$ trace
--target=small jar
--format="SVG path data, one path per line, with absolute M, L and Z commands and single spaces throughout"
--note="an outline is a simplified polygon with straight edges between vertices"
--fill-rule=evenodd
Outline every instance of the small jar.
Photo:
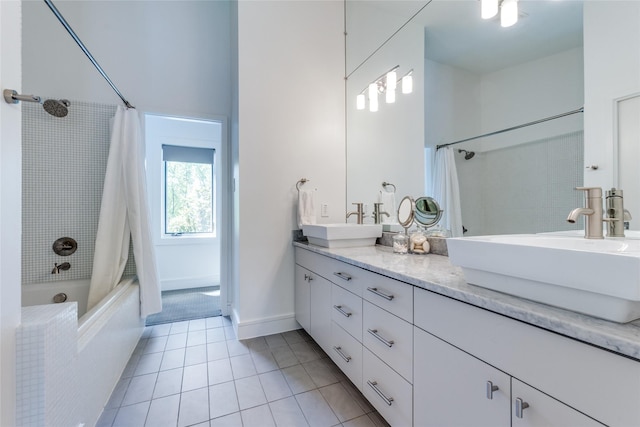
M 408 253 L 409 243 L 409 238 L 406 234 L 402 233 L 398 233 L 392 237 L 393 242 L 393 253 L 404 254 Z
M 419 229 L 411 235 L 409 241 L 409 252 L 413 254 L 428 254 L 430 250 L 430 245 L 425 234 L 423 230 Z

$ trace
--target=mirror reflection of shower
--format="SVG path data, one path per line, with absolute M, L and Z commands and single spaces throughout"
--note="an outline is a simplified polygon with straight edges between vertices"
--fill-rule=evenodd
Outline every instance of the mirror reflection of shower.
M 10 104 L 16 104 L 20 101 L 29 102 L 34 102 L 42 104 L 45 111 L 55 117 L 65 117 L 68 113 L 68 107 L 70 107 L 70 101 L 64 99 L 56 100 L 52 99 L 42 100 L 41 97 L 32 95 L 24 95 L 18 94 L 15 90 L 5 89 L 3 95 L 6 102 Z
M 475 156 L 475 152 L 462 149 L 458 149 L 458 153 L 460 153 L 464 152 L 465 154 L 464 156 L 465 160 L 469 160 Z

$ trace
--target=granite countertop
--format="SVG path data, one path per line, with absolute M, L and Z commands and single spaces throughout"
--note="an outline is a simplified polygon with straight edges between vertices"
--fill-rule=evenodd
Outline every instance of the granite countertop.
M 640 361 L 640 320 L 624 324 L 617 323 L 531 301 L 472 285 L 467 284 L 461 269 L 449 263 L 449 257 L 431 254 L 427 255 L 402 255 L 393 253 L 391 248 L 379 245 L 368 247 L 344 248 L 329 249 L 295 241 L 294 245 L 410 284 L 514 319 L 630 357 Z

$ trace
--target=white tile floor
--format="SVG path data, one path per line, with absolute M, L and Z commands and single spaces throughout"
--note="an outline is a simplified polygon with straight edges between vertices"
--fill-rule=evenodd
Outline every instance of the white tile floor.
M 388 425 L 310 337 L 302 330 L 238 341 L 227 317 L 209 318 L 147 327 L 97 425 L 103 427 L 129 426 L 134 427 L 192 426 L 203 427 L 234 426 L 320 427 L 325 426 L 363 427 L 368 426 L 382 427 Z

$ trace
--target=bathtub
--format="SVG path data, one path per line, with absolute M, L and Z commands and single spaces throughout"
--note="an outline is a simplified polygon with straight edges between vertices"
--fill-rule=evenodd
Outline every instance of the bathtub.
M 99 303 L 87 311 L 89 280 L 74 280 L 22 285 L 23 309 L 23 323 L 32 329 L 42 322 L 42 328 L 53 329 L 43 333 L 44 341 L 52 339 L 56 342 L 75 342 L 71 356 L 65 354 L 64 359 L 73 359 L 48 368 L 57 355 L 49 354 L 54 346 L 42 345 L 43 367 L 30 366 L 30 373 L 35 367 L 41 374 L 42 391 L 56 389 L 56 385 L 47 384 L 48 380 L 55 381 L 55 377 L 66 378 L 67 383 L 58 385 L 56 406 L 46 399 L 46 392 L 40 409 L 33 401 L 34 396 L 28 397 L 30 411 L 55 412 L 54 406 L 66 409 L 63 414 L 53 414 L 43 423 L 49 425 L 51 420 L 71 426 L 94 426 L 101 414 L 121 376 L 143 332 L 145 322 L 140 317 L 139 287 L 135 276 L 125 278 Z M 52 328 L 40 320 L 45 312 L 64 313 L 73 318 L 73 330 L 59 327 Z M 59 304 L 53 303 L 54 296 L 61 293 L 67 294 L 67 301 Z M 73 337 L 51 337 L 59 333 L 64 333 Z M 33 383 L 33 374 L 23 379 Z M 68 380 L 73 377 L 73 386 L 68 386 Z M 67 370 L 66 374 L 61 374 L 60 370 Z M 63 353 L 68 349 L 57 349 Z

